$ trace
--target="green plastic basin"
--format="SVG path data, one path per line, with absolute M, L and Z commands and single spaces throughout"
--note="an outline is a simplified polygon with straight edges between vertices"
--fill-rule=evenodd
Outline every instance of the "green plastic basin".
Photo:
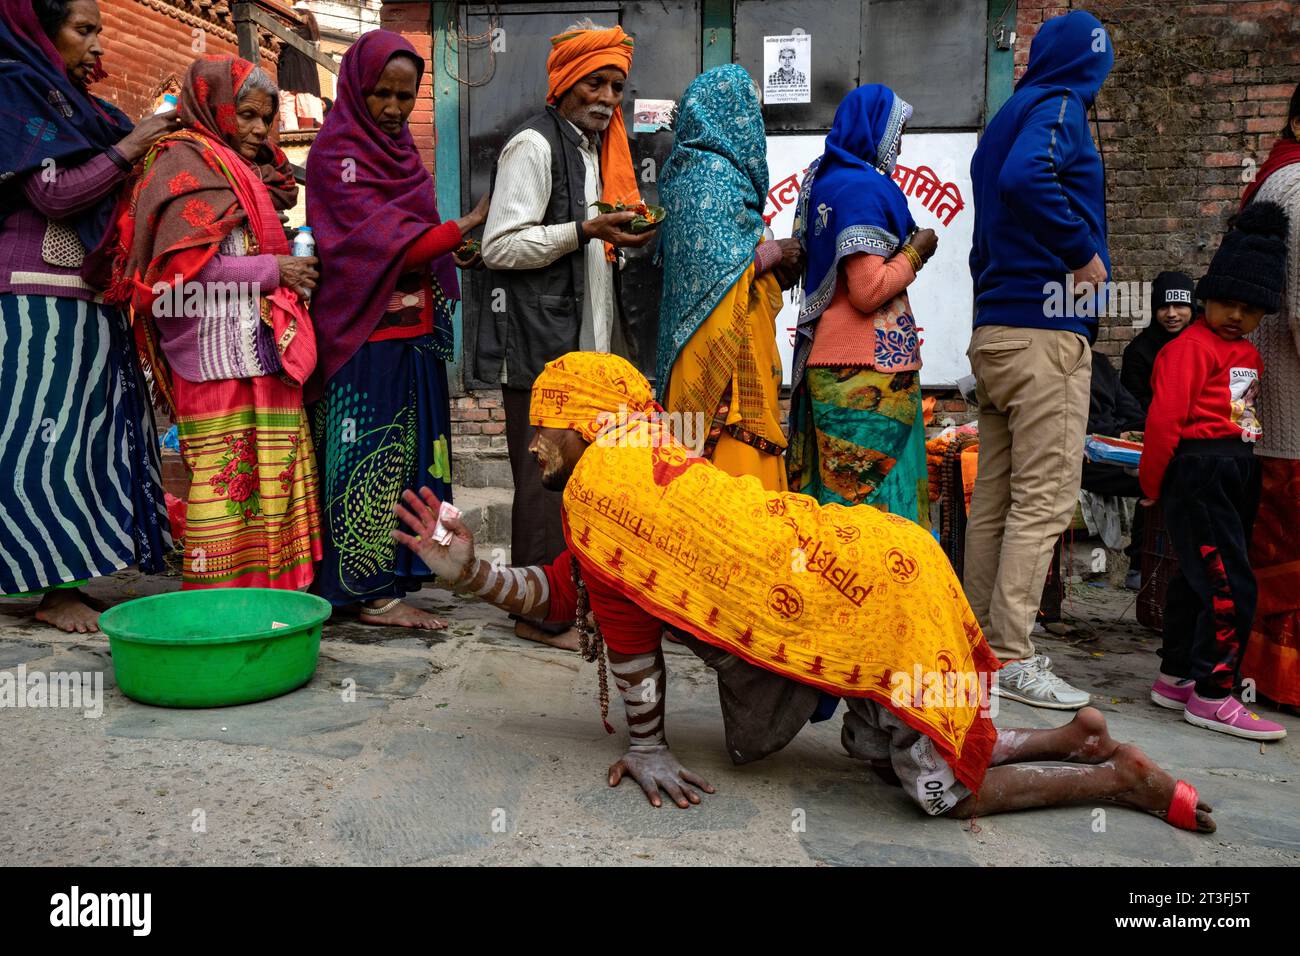
M 217 588 L 156 595 L 125 602 L 102 613 L 99 625 L 109 638 L 117 684 L 125 695 L 143 703 L 168 707 L 212 707 L 254 702 L 287 693 L 309 681 L 317 664 L 322 625 L 331 613 L 331 605 L 319 596 L 293 591 L 257 588 Z

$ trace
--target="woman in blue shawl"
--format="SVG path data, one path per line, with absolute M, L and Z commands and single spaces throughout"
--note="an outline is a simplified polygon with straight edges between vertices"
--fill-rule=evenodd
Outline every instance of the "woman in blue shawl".
M 69 632 L 94 632 L 98 613 L 77 590 L 83 581 L 136 564 L 147 573 L 162 570 L 164 553 L 170 547 L 153 419 L 125 317 L 106 304 L 81 275 L 87 251 L 99 244 L 125 177 L 158 137 L 177 128 L 174 111 L 148 118 L 135 128 L 121 112 L 89 94 L 88 85 L 100 76 L 100 12 L 92 0 L 0 0 L 0 183 L 0 375 L 0 499 L 0 595 L 43 595 L 35 617 Z
M 803 184 L 795 228 L 806 249 L 807 261 L 792 380 L 790 443 L 787 464 L 790 488 L 828 503 L 866 503 L 928 525 L 928 495 L 919 375 L 921 346 L 905 290 L 938 244 L 932 229 L 917 231 L 902 189 L 891 179 L 911 107 L 885 86 L 870 84 L 850 92 L 839 106 L 821 158 L 811 166 Z
M 765 241 L 762 214 L 768 191 L 765 130 L 758 93 L 748 74 L 737 65 L 724 65 L 701 74 L 689 86 L 681 102 L 674 146 L 661 175 L 660 196 L 667 213 L 660 231 L 664 281 L 658 340 L 657 395 L 665 410 L 704 424 L 703 454 L 732 475 L 755 475 L 768 490 L 786 490 L 781 456 L 786 444 L 780 421 L 781 364 L 776 348 L 775 318 L 781 307 L 781 291 L 798 281 L 801 253 L 797 240 Z M 691 444 L 692 430 L 684 427 L 681 437 Z

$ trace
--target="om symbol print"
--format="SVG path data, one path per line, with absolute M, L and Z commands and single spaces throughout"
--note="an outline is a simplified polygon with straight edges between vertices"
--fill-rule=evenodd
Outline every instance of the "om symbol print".
M 917 562 L 898 548 L 892 548 L 885 554 L 885 567 L 889 574 L 896 582 L 904 584 L 911 583 L 919 576 L 919 568 Z
M 776 585 L 768 593 L 768 606 L 772 611 L 780 616 L 789 620 L 795 620 L 802 614 L 803 606 L 802 599 L 797 590 L 788 585 Z

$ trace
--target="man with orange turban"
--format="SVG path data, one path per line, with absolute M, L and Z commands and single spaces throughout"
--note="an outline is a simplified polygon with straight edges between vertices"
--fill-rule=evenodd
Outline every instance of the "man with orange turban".
M 641 202 L 621 110 L 624 85 L 631 66 L 634 42 L 620 27 L 602 28 L 586 20 L 551 38 L 545 108 L 509 137 L 493 171 L 491 207 L 483 237 L 482 255 L 494 304 L 481 312 L 472 375 L 479 381 L 502 385 L 507 444 L 515 488 L 512 515 L 512 558 L 521 565 L 544 564 L 564 550 L 559 494 L 544 489 L 526 449 L 530 439 L 529 390 L 544 364 L 572 350 L 624 353 L 628 339 L 622 326 L 615 279 L 623 247 L 643 246 L 654 238 L 653 230 L 636 234 L 627 231 L 634 212 L 597 213 L 594 202 L 631 205 Z M 576 650 L 578 636 L 567 627 L 517 618 L 516 635 Z
M 630 739 L 628 752 L 608 769 L 610 787 L 631 776 L 656 807 L 662 791 L 684 809 L 714 788 L 677 761 L 664 734 L 666 670 L 660 643 L 665 627 L 717 672 L 728 754 L 736 764 L 756 760 L 785 746 L 806 722 L 830 716 L 842 698 L 847 707 L 841 738 L 847 751 L 902 788 L 927 814 L 963 817 L 1058 804 L 1114 802 L 1154 813 L 1178 827 L 1210 833 L 1216 824 L 1193 787 L 1168 775 L 1136 748 L 1111 739 L 1102 713 L 1087 707 L 1063 728 L 999 731 L 992 723 L 990 683 L 998 667 L 943 552 L 927 531 L 899 516 L 859 507 L 824 506 L 804 494 L 767 491 L 754 476 L 735 477 L 689 451 L 673 436 L 644 376 L 617 356 L 573 352 L 547 364 L 532 388 L 530 419 L 537 429 L 530 446 L 546 486 L 562 492 L 568 549 L 545 567 L 505 567 L 477 558 L 468 528 L 449 514 L 442 523 L 453 535 L 445 546 L 434 538 L 440 504 L 428 488 L 405 492 L 396 512 L 408 530 L 394 535 L 453 587 L 514 613 L 575 621 L 583 636 L 583 657 L 599 661 L 602 717 L 608 708 L 604 647 L 623 703 Z M 1070 767 L 1022 766 L 1037 761 L 1069 761 Z

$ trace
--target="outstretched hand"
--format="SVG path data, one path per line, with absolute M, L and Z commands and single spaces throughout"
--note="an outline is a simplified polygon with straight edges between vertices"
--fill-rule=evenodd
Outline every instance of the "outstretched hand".
M 663 746 L 652 749 L 631 750 L 609 768 L 608 781 L 610 787 L 616 787 L 627 774 L 641 786 L 652 806 L 659 808 L 662 803 L 659 793 L 660 788 L 670 796 L 679 808 L 687 808 L 692 804 L 700 804 L 701 796 L 687 784 L 694 785 L 709 794 L 715 793 L 715 788 L 702 778 L 682 766 L 667 747 Z
M 477 561 L 472 534 L 460 518 L 449 518 L 443 522 L 444 527 L 454 533 L 449 545 L 439 545 L 433 538 L 441 502 L 427 486 L 421 488 L 419 496 L 408 489 L 402 493 L 402 502 L 394 506 L 394 513 L 410 532 L 395 529 L 391 535 L 396 541 L 412 550 L 436 575 L 453 584 L 472 573 Z

